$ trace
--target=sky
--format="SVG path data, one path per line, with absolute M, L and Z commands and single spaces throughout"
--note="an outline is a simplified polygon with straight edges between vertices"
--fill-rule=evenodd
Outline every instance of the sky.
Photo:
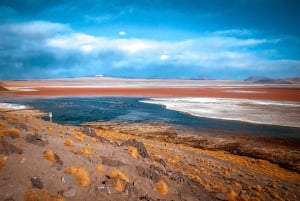
M 57 78 L 101 75 L 118 77 L 200 79 L 204 78 L 221 79 L 245 79 L 251 76 L 262 76 L 275 78 L 300 77 L 300 0 L 294 0 L 50 0 L 0 0 L 0 79 L 30 79 Z

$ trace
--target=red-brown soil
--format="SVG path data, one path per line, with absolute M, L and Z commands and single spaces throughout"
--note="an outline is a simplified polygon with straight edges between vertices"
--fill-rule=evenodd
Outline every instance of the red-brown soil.
M 18 91 L 12 92 L 12 94 L 24 96 L 37 96 L 35 97 L 44 96 L 136 96 L 159 97 L 208 97 L 231 98 L 261 99 L 272 100 L 296 101 L 300 101 L 300 88 L 271 87 L 248 87 L 230 88 L 206 87 L 200 88 L 36 88 L 37 91 Z M 251 91 L 251 93 L 241 93 L 238 91 Z M 238 92 L 233 92 L 236 90 Z
M 21 96 L 33 96 L 37 97 L 42 96 L 135 96 L 158 97 L 210 97 L 233 98 L 260 99 L 294 101 L 300 101 L 300 84 L 277 84 L 261 85 L 253 84 L 241 81 L 219 80 L 212 80 L 208 81 L 202 80 L 157 80 L 135 79 L 100 78 L 99 78 L 77 78 L 73 79 L 39 80 L 17 81 L 2 81 L 3 87 L 15 89 L 9 94 Z M 37 90 L 35 91 L 26 90 L 28 91 L 17 90 L 24 88 Z

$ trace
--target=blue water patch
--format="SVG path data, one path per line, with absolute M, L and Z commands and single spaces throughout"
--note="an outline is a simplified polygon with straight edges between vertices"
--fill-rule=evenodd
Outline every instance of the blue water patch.
M 233 121 L 196 117 L 188 114 L 166 109 L 164 106 L 139 102 L 144 98 L 111 97 L 96 97 L 74 98 L 60 98 L 38 99 L 9 100 L 10 102 L 30 106 L 45 112 L 53 112 L 53 121 L 61 124 L 74 125 L 79 125 L 83 123 L 97 121 L 119 121 L 140 123 L 141 122 L 160 122 L 179 126 L 190 129 L 199 134 L 208 132 L 217 133 L 246 134 L 252 134 L 268 136 L 277 136 L 291 138 L 298 140 L 300 140 L 300 129 L 296 128 L 277 126 L 266 125 L 246 123 L 237 121 Z M 46 116 L 45 120 L 49 120 Z

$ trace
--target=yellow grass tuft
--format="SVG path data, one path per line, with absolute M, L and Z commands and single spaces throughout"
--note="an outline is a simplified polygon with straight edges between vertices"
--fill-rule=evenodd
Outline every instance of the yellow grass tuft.
M 60 195 L 56 197 L 52 200 L 55 201 L 65 201 L 65 199 Z
M 128 183 L 130 182 L 130 180 L 124 173 L 117 169 L 115 169 L 111 171 L 109 175 L 111 178 L 118 179 L 122 180 Z
M 20 141 L 16 141 L 18 142 L 15 142 L 15 145 L 18 147 L 22 147 L 22 143 Z
M 74 136 L 78 141 L 83 142 L 85 138 L 85 135 L 79 132 L 74 135 Z
M 74 153 L 77 153 L 75 154 L 89 155 L 91 154 L 92 150 L 90 146 L 87 146 L 81 149 Z
M 31 189 L 27 190 L 27 191 L 24 196 L 24 201 L 52 201 L 51 196 L 47 190 L 36 190 Z
M 156 188 L 158 192 L 162 195 L 167 195 L 168 193 L 168 186 L 166 182 L 162 180 L 159 180 L 156 184 Z
M 2 122 L 0 122 L 0 129 L 5 128 L 6 127 L 4 123 Z
M 127 148 L 133 158 L 139 158 L 139 154 L 137 148 L 132 146 L 128 146 Z
M 47 150 L 49 151 L 45 151 L 44 154 L 44 158 L 45 158 L 50 161 L 53 162 L 55 162 L 55 155 L 53 151 L 51 150 Z
M 65 144 L 64 142 L 65 145 L 70 147 L 74 147 L 74 143 L 72 139 L 68 138 L 65 140 Z
M 115 190 L 119 192 L 123 192 L 125 188 L 123 183 L 120 179 L 116 179 L 115 178 L 114 183 Z
M 104 165 L 98 164 L 96 166 L 97 171 L 103 174 L 105 171 L 104 167 L 102 166 Z
M 20 130 L 16 129 L 5 129 L 1 131 L 0 132 L 0 139 L 1 139 L 5 136 L 12 136 L 10 137 L 15 138 L 20 137 L 21 133 Z
M 78 168 L 72 166 L 65 170 L 65 173 L 74 175 L 81 186 L 86 186 L 90 185 L 91 181 L 90 182 L 90 177 L 87 171 L 83 168 L 82 167 Z
M 97 138 L 93 137 L 91 138 L 91 142 L 96 143 L 97 142 Z
M 0 170 L 1 172 L 4 168 L 5 164 L 5 160 L 2 158 L 0 158 Z
M 230 191 L 229 189 L 228 196 L 228 200 L 231 201 L 236 201 L 238 198 L 238 196 L 236 192 L 231 189 Z

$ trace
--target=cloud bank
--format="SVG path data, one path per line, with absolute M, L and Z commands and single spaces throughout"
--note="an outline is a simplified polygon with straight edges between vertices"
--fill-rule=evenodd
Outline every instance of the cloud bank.
M 255 37 L 252 30 L 222 30 L 215 32 L 207 32 L 196 37 L 182 40 L 160 40 L 132 37 L 124 31 L 117 32 L 115 37 L 88 34 L 74 30 L 67 24 L 44 21 L 33 21 L 24 23 L 5 24 L 0 26 L 0 35 L 3 36 L 0 45 L 0 62 L 1 70 L 0 79 L 13 79 L 44 78 L 91 75 L 102 74 L 112 76 L 141 77 L 151 78 L 155 77 L 168 78 L 172 77 L 181 78 L 195 78 L 205 76 L 216 78 L 235 78 L 242 79 L 248 76 L 257 74 L 265 76 L 282 77 L 300 76 L 300 68 L 299 53 L 285 55 L 284 47 L 288 45 L 296 49 L 300 47 L 299 38 L 286 36 L 278 37 Z M 283 47 L 282 51 L 277 47 Z

